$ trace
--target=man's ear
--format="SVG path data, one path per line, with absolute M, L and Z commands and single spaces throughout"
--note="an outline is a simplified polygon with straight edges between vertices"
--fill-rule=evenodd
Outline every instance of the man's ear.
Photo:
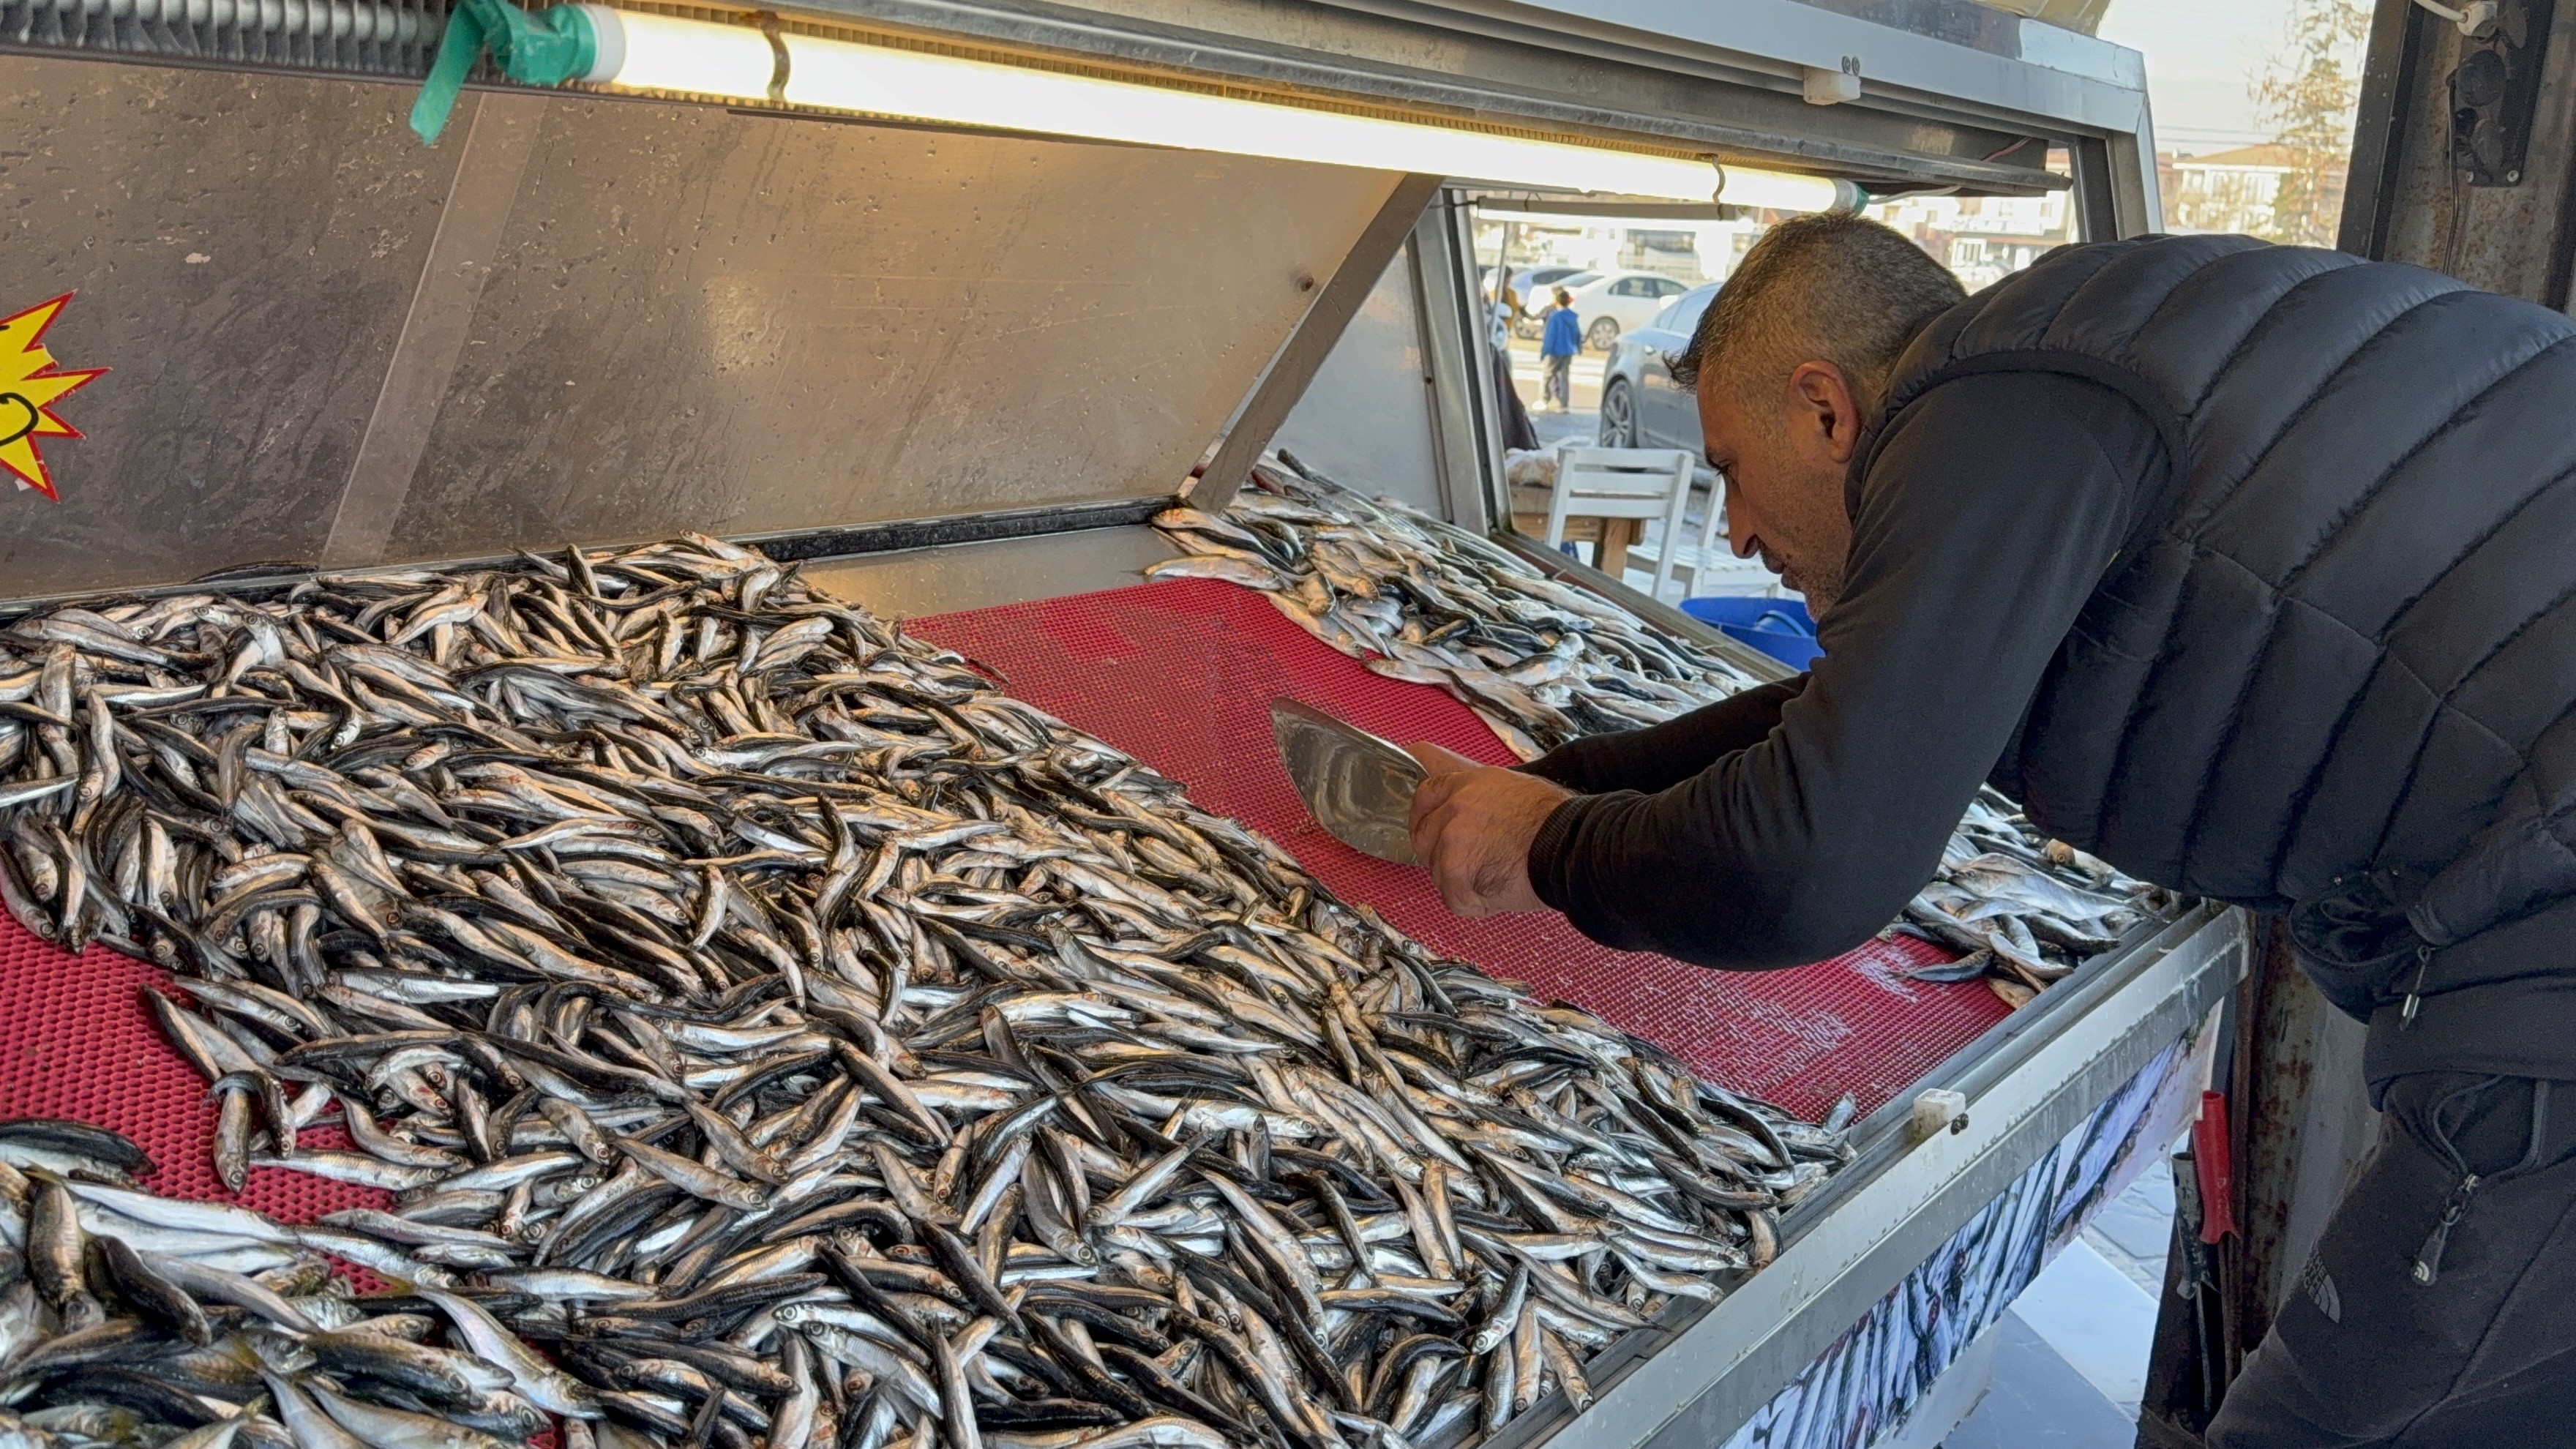
M 1856 451 L 1863 422 L 1861 411 L 1847 379 L 1834 363 L 1817 360 L 1800 364 L 1791 374 L 1790 389 L 1801 421 L 1813 427 L 1815 436 L 1835 464 L 1847 464 Z

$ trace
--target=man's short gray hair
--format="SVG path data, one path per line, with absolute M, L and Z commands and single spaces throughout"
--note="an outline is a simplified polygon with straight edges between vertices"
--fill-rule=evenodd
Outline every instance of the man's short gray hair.
M 1712 373 L 1720 386 L 1744 397 L 1748 382 L 1770 383 L 1805 361 L 1826 360 L 1839 369 L 1865 411 L 1876 408 L 1898 355 L 1926 322 L 1964 299 L 1965 290 L 1953 275 L 1902 234 L 1881 224 L 1843 212 L 1796 217 L 1771 228 L 1757 241 L 1702 315 L 1686 356 L 1672 359 L 1675 379 L 1693 387 L 1702 372 Z

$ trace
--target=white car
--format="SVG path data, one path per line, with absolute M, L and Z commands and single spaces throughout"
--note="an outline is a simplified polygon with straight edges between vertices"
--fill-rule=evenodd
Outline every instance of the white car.
M 1553 291 L 1560 288 L 1570 293 L 1586 345 L 1595 350 L 1608 351 L 1623 333 L 1645 326 L 1673 300 L 1691 288 L 1662 274 L 1639 271 L 1577 273 L 1560 279 L 1528 308 L 1534 313 L 1553 303 Z

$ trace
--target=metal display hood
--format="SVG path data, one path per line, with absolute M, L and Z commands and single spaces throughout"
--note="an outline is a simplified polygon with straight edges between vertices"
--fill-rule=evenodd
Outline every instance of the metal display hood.
M 1436 331 L 1473 303 L 1462 232 L 1418 236 L 1432 181 L 1354 167 L 919 124 L 758 102 L 717 103 L 476 82 L 438 146 L 422 147 L 403 121 L 447 24 L 444 5 L 417 0 L 0 0 L 0 98 L 14 274 L 31 293 L 78 295 L 52 333 L 66 364 L 113 369 L 73 410 L 84 441 L 56 443 L 62 503 L 20 510 L 0 542 L 0 598 L 185 580 L 241 566 L 344 567 L 503 553 L 520 546 L 639 538 L 681 527 L 768 534 L 1167 497 L 1213 461 L 1231 488 L 1400 253 L 1411 259 L 1416 323 Z M 777 13 L 640 6 L 632 14 L 842 40 L 1405 122 L 1816 176 L 1863 187 L 2014 194 L 2071 184 L 2041 163 L 2062 146 L 2092 235 L 2153 227 L 2144 96 L 2134 53 L 1960 0 L 1829 5 L 1737 0 L 1716 7 L 1210 0 L 1069 6 L 1036 0 L 848 0 Z M 1450 407 L 1448 512 L 1491 516 L 1467 480 L 1498 471 L 1475 380 L 1445 375 Z M 1838 105 L 1803 99 L 1819 79 L 1857 93 Z
M 58 407 L 81 436 L 40 438 L 60 500 L 0 489 L 0 602 L 189 584 L 271 588 L 300 575 L 643 540 L 687 530 L 753 540 L 886 613 L 919 614 L 1113 587 L 1163 550 L 1142 521 L 1178 496 L 1220 507 L 1265 448 L 1303 429 L 1378 464 L 1369 481 L 1475 530 L 1509 530 L 1470 227 L 1480 178 L 950 123 L 779 99 L 511 84 L 486 62 L 428 147 L 409 122 L 451 18 L 436 0 L 0 0 L 0 318 L 69 294 L 43 339 L 62 368 L 109 370 Z M 787 61 L 807 41 L 932 56 L 1193 97 L 1706 165 L 1715 203 L 1726 167 L 1892 192 L 2024 195 L 2068 187 L 2086 237 L 2154 231 L 2153 137 L 2134 53 L 1961 0 L 820 0 L 774 11 L 638 4 L 620 14 L 720 28 Z M 1860 1158 L 1801 1220 L 1778 1262 L 1707 1313 L 1641 1338 L 1588 1414 L 1515 1427 L 1514 1444 L 1721 1444 L 1953 1233 L 2204 1019 L 2243 967 L 2241 919 L 2196 907 L 2156 923 L 1922 1080 L 1968 1104 L 1953 1131 L 1923 1138 L 1910 1094 L 1862 1126 Z M 1696 623 L 1551 555 L 1550 568 L 1705 639 Z

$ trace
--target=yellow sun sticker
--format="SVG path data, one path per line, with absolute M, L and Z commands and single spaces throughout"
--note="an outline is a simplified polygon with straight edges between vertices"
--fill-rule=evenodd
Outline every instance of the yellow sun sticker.
M 0 473 L 12 477 L 20 489 L 33 489 L 58 502 L 58 496 L 38 447 L 40 438 L 79 439 L 83 435 L 51 411 L 51 405 L 109 369 L 58 370 L 42 340 L 48 327 L 74 295 L 68 293 L 0 320 Z

